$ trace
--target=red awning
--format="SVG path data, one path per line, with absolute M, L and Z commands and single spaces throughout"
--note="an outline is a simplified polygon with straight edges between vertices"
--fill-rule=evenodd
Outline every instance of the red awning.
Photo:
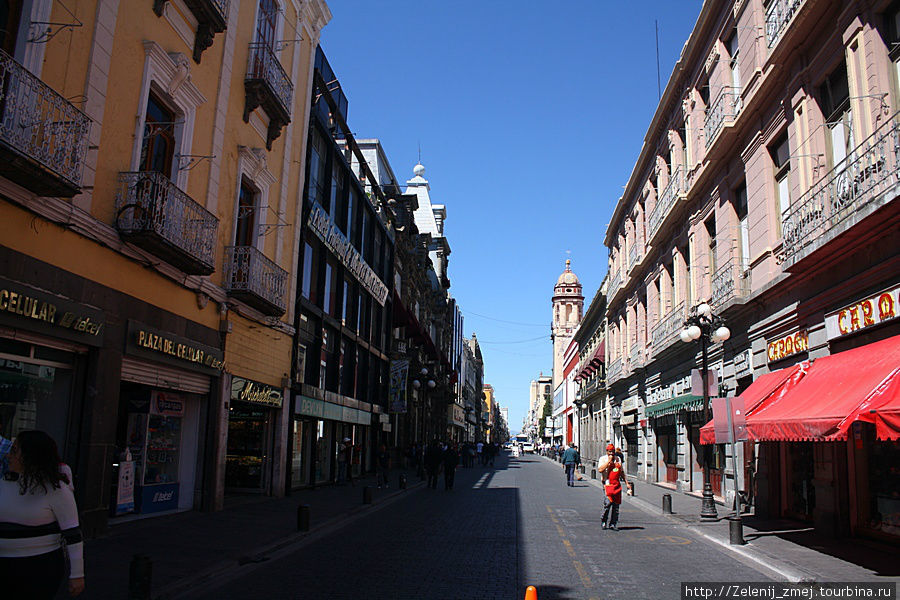
M 600 366 L 603 363 L 605 354 L 605 345 L 602 340 L 597 347 L 589 360 L 585 361 L 583 368 L 577 373 L 577 378 L 586 378 L 594 373 Z
M 809 363 L 805 362 L 788 368 L 777 370 L 760 376 L 739 396 L 744 399 L 747 415 L 751 414 L 767 399 L 776 395 L 781 395 L 785 393 L 800 381 L 809 369 Z M 701 444 L 715 444 L 715 437 L 712 420 L 701 428 L 700 436 Z
M 779 393 L 772 394 L 753 411 L 748 411 L 747 429 L 750 439 L 761 441 L 830 441 L 846 439 L 851 422 L 858 421 L 874 423 L 878 439 L 900 439 L 900 335 L 890 338 L 846 351 L 816 359 L 805 376 L 800 381 Z

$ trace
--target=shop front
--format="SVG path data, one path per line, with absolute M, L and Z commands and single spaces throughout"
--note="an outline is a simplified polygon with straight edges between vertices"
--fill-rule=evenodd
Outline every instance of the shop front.
M 223 354 L 219 349 L 129 319 L 121 371 L 116 451 L 114 464 L 116 491 L 111 503 L 111 516 L 118 517 L 133 514 L 149 514 L 200 508 L 205 490 L 203 478 L 207 423 L 210 400 L 223 366 Z
M 345 439 L 349 439 L 353 447 L 350 463 L 350 473 L 354 476 L 359 476 L 371 465 L 372 443 L 370 439 L 372 413 L 356 408 L 341 405 L 299 394 L 295 396 L 293 425 L 294 439 L 291 474 L 291 488 L 298 488 L 331 482 L 337 477 L 338 455 Z
M 273 473 L 276 431 L 278 416 L 283 404 L 282 389 L 234 375 L 231 380 L 231 388 L 228 412 L 228 433 L 225 468 L 225 493 L 269 493 L 275 477 L 280 475 Z
M 76 474 L 80 436 L 79 416 L 81 412 L 86 367 L 93 352 L 105 342 L 106 318 L 104 312 L 53 295 L 16 281 L 0 278 L 0 435 L 12 440 L 20 431 L 34 429 L 46 431 L 58 444 L 63 460 L 71 465 Z

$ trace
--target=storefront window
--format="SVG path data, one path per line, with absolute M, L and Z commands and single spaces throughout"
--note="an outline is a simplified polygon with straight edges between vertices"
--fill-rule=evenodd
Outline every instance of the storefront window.
M 229 420 L 225 480 L 225 488 L 256 490 L 263 489 L 266 483 L 265 474 L 269 450 L 268 446 L 270 423 L 270 410 L 234 401 L 229 411 Z
M 69 405 L 72 393 L 74 354 L 62 351 L 0 338 L 0 434 L 9 439 L 14 438 L 20 431 L 38 429 L 46 432 L 56 441 L 65 458 L 68 438 Z
M 330 460 L 332 456 L 330 451 L 332 444 L 333 425 L 329 424 L 322 420 L 317 421 L 316 436 L 316 444 L 314 474 L 316 483 L 327 481 L 330 477 Z
M 293 438 L 292 442 L 291 483 L 292 487 L 296 487 L 308 484 L 308 454 L 306 450 L 306 439 L 309 435 L 310 425 L 308 422 L 294 419 L 292 433 Z
M 900 441 L 875 441 L 873 428 L 869 428 L 870 441 L 868 445 L 871 449 L 869 460 L 869 489 L 870 499 L 868 528 L 895 536 L 900 536 Z

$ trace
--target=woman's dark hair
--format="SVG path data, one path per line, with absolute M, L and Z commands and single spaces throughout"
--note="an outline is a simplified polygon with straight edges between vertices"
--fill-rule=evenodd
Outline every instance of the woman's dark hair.
M 56 442 L 46 432 L 35 430 L 21 431 L 15 438 L 15 443 L 18 449 L 22 470 L 18 478 L 21 495 L 27 492 L 35 492 L 39 485 L 45 493 L 60 487 L 60 482 L 69 483 L 68 478 L 60 472 L 60 465 L 61 461 Z

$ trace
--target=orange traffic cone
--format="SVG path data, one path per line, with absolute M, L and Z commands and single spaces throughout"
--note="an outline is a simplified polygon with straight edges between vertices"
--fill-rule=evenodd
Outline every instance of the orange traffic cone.
M 537 589 L 533 586 L 528 586 L 526 590 L 525 600 L 538 600 Z

